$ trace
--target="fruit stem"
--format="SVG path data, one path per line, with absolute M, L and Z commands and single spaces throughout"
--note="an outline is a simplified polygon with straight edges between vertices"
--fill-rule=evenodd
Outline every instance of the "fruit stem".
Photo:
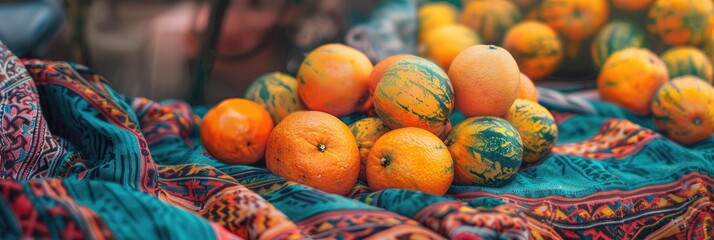
M 698 126 L 701 125 L 702 121 L 701 118 L 697 117 L 693 120 L 693 124 Z
M 390 165 L 391 161 L 391 160 L 385 157 L 384 157 L 380 159 L 382 160 L 381 161 L 380 163 L 382 167 L 386 167 Z
M 326 146 L 323 144 L 321 143 L 317 145 L 317 149 L 321 152 L 325 152 L 326 150 Z
M 489 45 L 489 49 L 490 49 L 494 50 L 498 48 L 494 45 Z

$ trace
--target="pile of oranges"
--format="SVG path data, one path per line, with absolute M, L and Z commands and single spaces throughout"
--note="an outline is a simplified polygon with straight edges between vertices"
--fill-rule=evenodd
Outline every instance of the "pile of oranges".
M 335 194 L 347 195 L 357 180 L 365 181 L 373 191 L 394 188 L 417 190 L 436 195 L 444 195 L 453 184 L 497 187 L 512 182 L 518 171 L 545 158 L 557 142 L 558 130 L 554 118 L 546 108 L 538 104 L 538 94 L 534 83 L 553 74 L 565 59 L 579 55 L 580 44 L 593 39 L 592 55 L 594 66 L 600 69 L 597 85 L 602 99 L 618 104 L 638 114 L 651 115 L 660 131 L 677 142 L 691 144 L 711 136 L 714 131 L 714 89 L 711 85 L 713 72 L 709 57 L 698 48 L 678 45 L 668 50 L 660 57 L 644 47 L 644 37 L 618 35 L 621 29 L 638 29 L 629 22 L 613 21 L 605 27 L 611 7 L 606 0 L 547 0 L 539 1 L 467 0 L 461 13 L 453 6 L 440 2 L 422 5 L 419 12 L 419 56 L 405 54 L 388 57 L 374 65 L 361 51 L 341 44 L 326 44 L 311 51 L 302 62 L 295 77 L 277 72 L 266 74 L 255 80 L 242 98 L 228 99 L 217 105 L 206 114 L 201 125 L 201 140 L 208 152 L 221 161 L 232 164 L 252 164 L 264 160 L 268 170 L 287 179 Z M 690 0 L 614 1 L 612 5 L 622 11 L 643 11 L 649 7 L 650 26 L 640 34 L 659 34 L 665 44 L 708 44 L 706 36 L 696 32 L 686 33 L 688 22 L 660 18 L 661 7 L 686 6 Z M 361 112 L 365 117 L 348 125 L 339 118 Z M 460 122 L 450 122 L 449 117 L 458 113 L 467 118 Z M 710 0 L 708 4 L 693 6 L 700 12 L 712 5 Z

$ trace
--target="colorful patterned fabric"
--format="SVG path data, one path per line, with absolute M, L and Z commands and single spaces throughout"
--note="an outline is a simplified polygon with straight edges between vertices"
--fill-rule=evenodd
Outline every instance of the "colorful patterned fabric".
M 453 186 L 445 196 L 435 196 L 413 191 L 391 189 L 373 192 L 361 181 L 347 197 L 329 194 L 274 176 L 262 166 L 227 165 L 214 160 L 201 146 L 197 136 L 200 120 L 191 107 L 180 101 L 155 102 L 144 98 L 130 98 L 117 93 L 97 74 L 84 66 L 63 62 L 18 59 L 0 44 L 0 175 L 4 180 L 0 182 L 0 239 L 38 238 L 155 239 L 361 239 L 417 238 L 426 239 L 551 239 L 574 238 L 603 239 L 634 239 L 651 238 L 708 239 L 714 230 L 712 191 L 714 184 L 714 138 L 692 146 L 679 146 L 655 132 L 650 118 L 639 117 L 607 103 L 576 100 L 543 89 L 543 103 L 557 117 L 560 133 L 555 152 L 540 163 L 521 170 L 514 181 L 502 187 Z

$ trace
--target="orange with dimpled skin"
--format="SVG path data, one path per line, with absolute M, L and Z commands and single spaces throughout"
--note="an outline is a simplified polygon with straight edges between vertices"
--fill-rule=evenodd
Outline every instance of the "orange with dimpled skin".
M 502 116 L 506 114 L 517 97 L 520 81 L 520 72 L 517 64 L 513 57 L 505 49 L 492 45 L 477 45 L 468 48 L 461 52 L 454 60 L 448 73 L 454 88 L 457 108 L 467 117 L 478 116 Z
M 268 139 L 265 157 L 267 169 L 271 172 L 292 181 L 307 185 L 329 193 L 344 195 L 350 191 L 356 182 L 360 169 L 360 155 L 355 138 L 352 134 L 349 127 L 337 118 L 327 113 L 316 111 L 301 111 L 290 114 L 274 128 Z

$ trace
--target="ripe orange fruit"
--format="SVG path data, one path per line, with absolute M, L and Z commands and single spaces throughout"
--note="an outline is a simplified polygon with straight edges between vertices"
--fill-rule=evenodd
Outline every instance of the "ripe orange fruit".
M 479 0 L 466 3 L 461 16 L 461 23 L 476 31 L 485 44 L 499 44 L 506 31 L 521 21 L 521 14 L 519 9 L 512 3 L 506 0 Z
M 268 170 L 273 173 L 292 181 L 307 185 L 326 192 L 343 195 L 347 194 L 353 187 L 358 177 L 360 165 L 360 157 L 357 143 L 348 126 L 332 115 L 323 112 L 313 111 L 300 111 L 289 115 L 275 127 L 269 137 L 265 157 Z
M 426 33 L 424 40 L 419 45 L 419 54 L 422 56 L 431 60 L 441 67 L 444 71 L 448 70 L 451 63 L 455 56 L 459 54 L 462 50 L 474 45 L 479 44 L 481 40 L 476 32 L 465 26 L 452 24 L 443 26 Z
M 264 107 L 254 102 L 243 99 L 234 98 L 224 100 L 207 112 L 202 121 L 200 129 L 200 136 L 202 144 L 211 155 L 220 161 L 231 164 L 252 164 L 263 158 L 266 147 L 266 143 L 269 135 L 274 126 L 271 117 Z
M 419 36 L 419 40 L 423 42 L 425 34 L 430 31 L 445 25 L 450 25 L 456 23 L 459 15 L 459 13 L 455 6 L 445 2 L 433 2 L 431 3 L 427 3 L 420 7 L 418 11 Z
M 397 188 L 415 190 L 435 195 L 442 195 L 447 192 L 453 180 L 454 175 L 452 158 L 443 142 L 436 136 L 422 129 L 409 127 L 393 130 L 385 134 L 375 142 L 368 157 L 366 168 L 368 185 L 374 191 L 390 188 Z
M 702 51 L 697 48 L 688 46 L 683 46 L 681 47 L 674 47 L 668 50 L 661 55 L 661 58 L 666 65 L 671 79 L 682 76 L 691 75 L 698 77 L 705 80 L 710 83 L 714 83 L 714 68 L 711 61 L 709 59 Z
M 646 49 L 636 48 L 628 48 L 616 52 L 611 55 L 605 63 L 597 79 L 597 89 L 602 99 L 619 105 L 624 107 L 639 115 L 648 115 L 650 111 L 651 100 L 657 89 L 669 80 L 669 76 L 666 65 L 653 53 Z
M 513 126 L 518 131 L 522 141 L 523 147 L 523 165 L 529 165 L 537 162 L 551 152 L 556 143 L 558 135 L 558 129 L 555 121 L 552 115 L 546 108 L 535 102 L 518 98 L 514 103 L 507 115 L 506 120 L 510 122 Z
M 326 112 L 339 117 L 347 115 L 356 111 L 366 111 L 369 107 L 369 76 L 373 69 L 371 62 L 364 54 L 353 48 L 340 44 L 325 44 L 310 52 L 300 65 L 297 75 L 298 83 L 298 92 L 304 104 L 310 109 Z
M 503 47 L 510 52 L 518 64 L 520 70 L 530 78 L 537 81 L 551 74 L 557 70 L 563 58 L 563 47 L 557 35 L 551 28 L 544 24 L 533 21 L 527 21 L 519 24 L 512 28 L 506 35 L 503 42 Z
M 369 80 L 370 100 L 370 107 L 373 103 L 373 96 L 377 85 L 390 65 L 399 60 L 408 57 L 415 57 L 414 55 L 406 54 L 396 54 L 398 55 L 393 55 L 382 60 L 375 65 L 369 77 L 370 81 Z
M 375 141 L 390 130 L 381 119 L 377 118 L 369 117 L 357 121 L 349 125 L 351 131 L 357 142 L 360 154 L 360 161 L 361 165 L 358 180 L 366 180 L 366 173 L 365 166 L 368 155 Z
M 714 88 L 703 80 L 693 76 L 684 76 L 676 78 L 662 86 L 657 92 L 654 97 L 652 107 L 653 118 L 657 128 L 667 137 L 681 144 L 692 144 L 711 137 L 714 132 Z
M 445 142 L 452 157 L 455 165 L 455 175 L 454 182 L 463 185 L 501 186 L 511 181 L 521 166 L 523 153 L 523 146 L 518 131 L 505 120 L 494 117 L 471 117 L 456 125 L 448 135 Z
M 430 61 L 417 57 L 407 57 L 397 61 L 389 66 L 376 88 L 374 98 L 374 107 L 377 114 L 390 128 L 395 129 L 405 127 L 416 127 L 424 129 L 438 135 L 448 123 L 448 117 L 453 110 L 454 104 L 454 94 L 451 82 L 443 70 Z
M 477 45 L 466 49 L 460 53 L 454 60 L 448 74 L 454 87 L 457 108 L 467 117 L 476 116 L 502 116 L 506 113 L 517 97 L 520 80 L 520 72 L 517 64 L 513 57 L 505 49 L 492 45 Z
M 638 11 L 643 10 L 650 6 L 654 0 L 612 0 L 613 6 L 617 9 L 628 11 Z
M 558 33 L 565 38 L 566 50 L 570 58 L 575 58 L 578 54 L 578 49 L 581 42 L 597 33 L 602 26 L 606 23 L 609 16 L 609 8 L 606 0 L 543 0 L 540 6 L 540 15 L 541 19 Z
M 251 84 L 246 91 L 245 98 L 261 105 L 268 111 L 274 123 L 278 123 L 287 115 L 295 111 L 301 110 L 304 108 L 297 92 L 297 80 L 291 76 L 278 72 L 263 74 Z
M 714 3 L 710 1 L 674 0 L 656 0 L 648 12 L 647 21 L 647 30 L 651 33 L 658 34 L 666 44 L 671 46 L 690 45 L 697 46 L 702 43 L 705 39 L 711 35 L 714 25 Z
M 529 101 L 537 102 L 538 100 L 538 93 L 536 87 L 531 79 L 527 76 L 521 73 L 518 94 L 517 98 L 520 99 L 531 100 Z

